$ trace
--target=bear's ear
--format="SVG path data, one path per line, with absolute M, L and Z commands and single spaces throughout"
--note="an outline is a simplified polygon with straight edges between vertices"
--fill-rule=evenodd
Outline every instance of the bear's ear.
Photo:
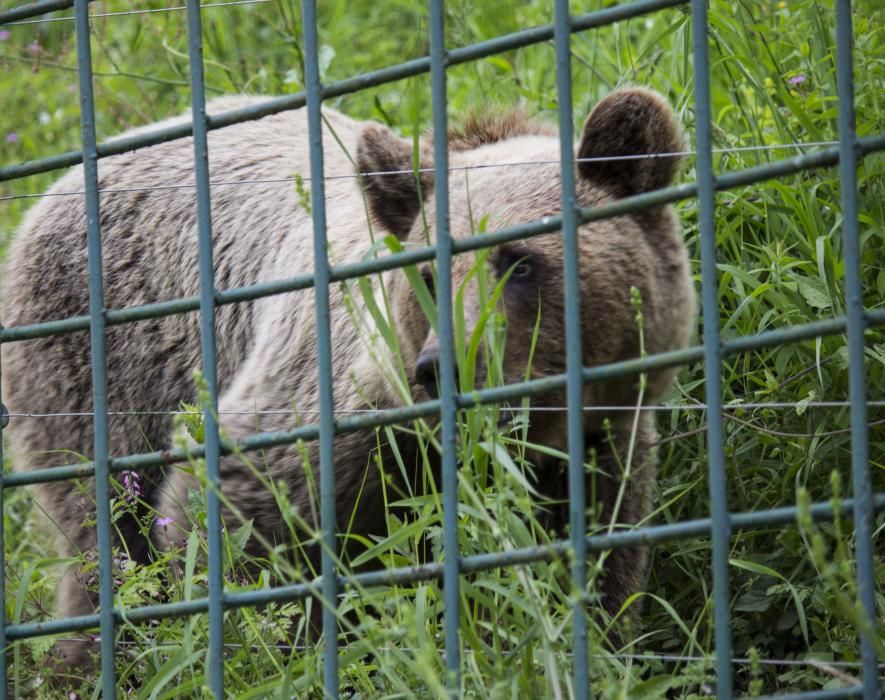
M 577 158 L 600 158 L 619 156 L 670 154 L 683 151 L 684 143 L 681 128 L 668 102 L 656 92 L 643 88 L 627 88 L 614 91 L 597 104 L 586 121 Z M 680 158 L 672 155 L 622 160 L 579 162 L 578 169 L 581 176 L 612 191 L 617 197 L 624 197 L 664 187 L 672 182 L 678 170 Z
M 377 124 L 372 124 L 365 127 L 359 137 L 357 149 L 357 166 L 362 176 L 360 181 L 374 222 L 402 240 L 407 236 L 420 210 L 421 203 L 433 186 L 433 173 L 421 172 L 416 174 L 413 170 L 413 147 L 411 142 L 398 137 L 385 127 Z M 425 164 L 426 154 L 422 148 L 421 168 L 431 167 Z M 396 174 L 376 174 L 390 172 Z

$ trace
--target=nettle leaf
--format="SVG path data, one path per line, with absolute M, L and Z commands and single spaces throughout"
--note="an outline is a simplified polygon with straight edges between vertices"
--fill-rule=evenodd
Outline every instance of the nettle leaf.
M 815 308 L 825 309 L 833 306 L 826 286 L 819 278 L 809 277 L 797 279 L 798 287 L 799 291 L 809 305 Z
M 253 520 L 251 519 L 232 532 L 228 534 L 228 541 L 234 552 L 238 554 L 244 552 L 247 543 L 252 533 Z
M 833 353 L 832 357 L 839 368 L 843 370 L 847 370 L 849 365 L 848 354 L 848 346 L 841 346 Z
M 750 590 L 741 595 L 734 606 L 734 610 L 744 612 L 766 612 L 771 606 L 773 599 L 763 592 L 755 590 Z
M 205 436 L 203 416 L 201 407 L 182 401 L 180 403 L 181 418 L 182 422 L 190 437 L 197 443 L 203 444 Z

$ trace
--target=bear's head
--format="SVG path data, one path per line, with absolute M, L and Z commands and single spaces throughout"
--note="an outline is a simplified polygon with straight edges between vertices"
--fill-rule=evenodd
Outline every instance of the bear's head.
M 580 225 L 578 246 L 584 366 L 592 366 L 679 348 L 687 343 L 694 320 L 695 304 L 688 262 L 674 213 L 667 206 Z M 506 333 L 493 375 L 506 384 L 565 372 L 565 296 L 562 233 L 558 231 L 504 243 L 487 250 L 456 255 L 452 263 L 457 323 L 467 338 L 485 323 L 484 342 L 492 338 L 487 312 L 493 301 L 506 322 Z M 468 120 L 462 130 L 450 134 L 449 190 L 451 233 L 456 240 L 560 214 L 561 206 L 559 139 L 554 130 L 512 112 Z M 578 204 L 586 209 L 670 185 L 677 172 L 683 135 L 671 108 L 659 94 L 644 88 L 626 88 L 611 93 L 594 108 L 585 123 L 576 155 Z M 376 124 L 363 129 L 358 146 L 358 166 L 361 172 L 398 171 L 402 174 L 363 177 L 363 188 L 374 223 L 411 247 L 435 241 L 435 211 L 432 173 L 412 174 L 413 144 Z M 417 400 L 435 396 L 439 342 L 405 274 L 391 276 L 390 293 L 403 361 L 412 372 L 412 393 Z M 585 405 L 624 405 L 637 401 L 636 376 L 585 385 Z M 565 412 L 548 411 L 531 414 L 530 440 L 554 447 L 565 448 Z M 647 403 L 659 400 L 675 376 L 672 370 L 651 373 L 643 399 Z M 480 351 L 471 370 L 477 388 L 489 377 L 488 353 Z M 565 389 L 532 399 L 532 407 L 565 406 Z M 604 414 L 587 411 L 585 427 L 597 431 Z M 435 272 L 428 262 L 418 269 L 432 292 Z M 421 170 L 433 167 L 428 143 L 421 146 Z M 643 319 L 641 330 L 637 322 L 633 288 L 639 291 Z

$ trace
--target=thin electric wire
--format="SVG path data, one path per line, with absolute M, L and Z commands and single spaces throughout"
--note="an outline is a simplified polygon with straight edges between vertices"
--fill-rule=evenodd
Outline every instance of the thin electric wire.
M 186 6 L 174 6 L 172 7 L 109 12 L 90 14 L 89 19 L 131 15 L 136 15 L 162 13 L 186 10 Z M 43 17 L 35 19 L 23 20 L 9 23 L 3 26 L 29 25 L 65 21 L 73 21 L 75 16 L 64 16 L 60 17 Z M 233 0 L 228 2 L 222 2 L 202 4 L 201 9 L 244 5 L 265 4 L 273 0 Z
M 797 667 L 810 666 L 816 668 L 830 667 L 854 669 L 863 666 L 860 662 L 822 660 L 818 659 L 800 659 L 764 658 L 752 659 L 748 657 L 731 657 L 731 663 L 737 665 L 760 665 Z M 649 661 L 660 661 L 670 663 L 714 663 L 715 656 L 684 655 L 668 653 L 645 652 L 647 653 L 630 653 L 592 654 L 590 658 L 616 660 Z M 272 648 L 284 652 L 306 652 L 313 648 L 302 644 L 291 645 L 282 643 L 266 645 L 262 649 Z M 376 651 L 380 653 L 390 652 L 411 653 L 419 653 L 419 649 L 404 647 L 379 647 Z M 62 637 L 56 641 L 90 644 L 94 643 L 93 639 Z M 247 648 L 256 648 L 249 645 L 233 642 L 224 643 L 225 648 L 235 650 Z M 118 645 L 131 647 L 138 646 L 138 642 L 131 640 L 119 640 Z M 500 650 L 501 654 L 507 656 L 515 653 L 508 650 Z M 468 653 L 473 653 L 473 649 L 464 649 Z M 885 669 L 885 662 L 878 667 Z M 164 645 L 158 645 L 155 649 L 161 649 Z M 570 651 L 564 653 L 570 656 Z
M 758 151 L 768 151 L 822 147 L 837 145 L 838 141 L 817 141 L 800 143 L 759 145 L 714 149 L 714 153 L 721 155 Z M 575 159 L 576 163 L 597 163 L 684 157 L 695 156 L 695 151 L 680 151 L 668 153 L 603 156 Z M 324 181 L 359 178 L 410 175 L 421 173 L 434 173 L 434 168 L 407 169 L 359 172 L 325 175 Z M 533 167 L 559 164 L 559 160 L 541 160 L 539 161 L 517 161 L 475 164 L 449 167 L 449 172 L 481 170 L 492 168 L 517 167 Z M 100 194 L 187 189 L 195 189 L 195 183 L 148 185 L 129 187 L 112 187 L 99 189 Z M 295 175 L 283 178 L 267 178 L 236 180 L 215 180 L 210 182 L 211 187 L 228 186 L 282 184 L 291 185 L 295 183 Z M 49 192 L 0 196 L 0 202 L 21 199 L 84 195 L 84 190 Z M 301 177 L 301 182 L 310 182 L 310 177 Z
M 798 401 L 794 402 L 752 402 L 723 405 L 723 410 L 729 411 L 771 409 L 779 410 L 792 409 L 846 408 L 851 405 L 848 401 Z M 630 412 L 638 410 L 645 411 L 704 411 L 708 409 L 705 403 L 695 404 L 667 404 L 640 406 L 632 405 L 613 405 L 583 406 L 584 412 Z M 256 416 L 275 415 L 310 415 L 319 414 L 317 410 L 278 409 L 260 410 L 221 410 L 218 415 L 252 415 Z M 109 411 L 108 416 L 127 417 L 166 415 L 175 416 L 202 415 L 202 411 L 165 410 Z M 8 417 L 15 418 L 93 417 L 94 413 L 87 411 L 42 413 L 34 412 L 9 412 Z M 564 412 L 568 409 L 564 406 L 508 406 L 510 412 Z M 336 415 L 374 413 L 379 409 L 336 409 Z M 885 408 L 885 400 L 867 401 L 867 406 L 871 408 Z

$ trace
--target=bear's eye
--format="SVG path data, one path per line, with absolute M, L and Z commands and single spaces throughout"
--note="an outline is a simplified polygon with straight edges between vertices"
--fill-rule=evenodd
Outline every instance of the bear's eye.
M 512 269 L 511 276 L 510 274 L 511 279 L 526 279 L 530 277 L 533 271 L 532 263 L 526 259 L 517 263 Z
M 520 282 L 525 282 L 530 280 L 535 274 L 535 264 L 530 254 L 524 250 L 509 250 L 505 248 L 499 251 L 493 260 L 493 264 L 498 277 L 501 278 L 507 277 L 509 281 Z
M 436 300 L 435 284 L 434 282 L 432 269 L 430 265 L 425 265 L 420 269 L 420 273 L 425 283 L 432 298 Z

